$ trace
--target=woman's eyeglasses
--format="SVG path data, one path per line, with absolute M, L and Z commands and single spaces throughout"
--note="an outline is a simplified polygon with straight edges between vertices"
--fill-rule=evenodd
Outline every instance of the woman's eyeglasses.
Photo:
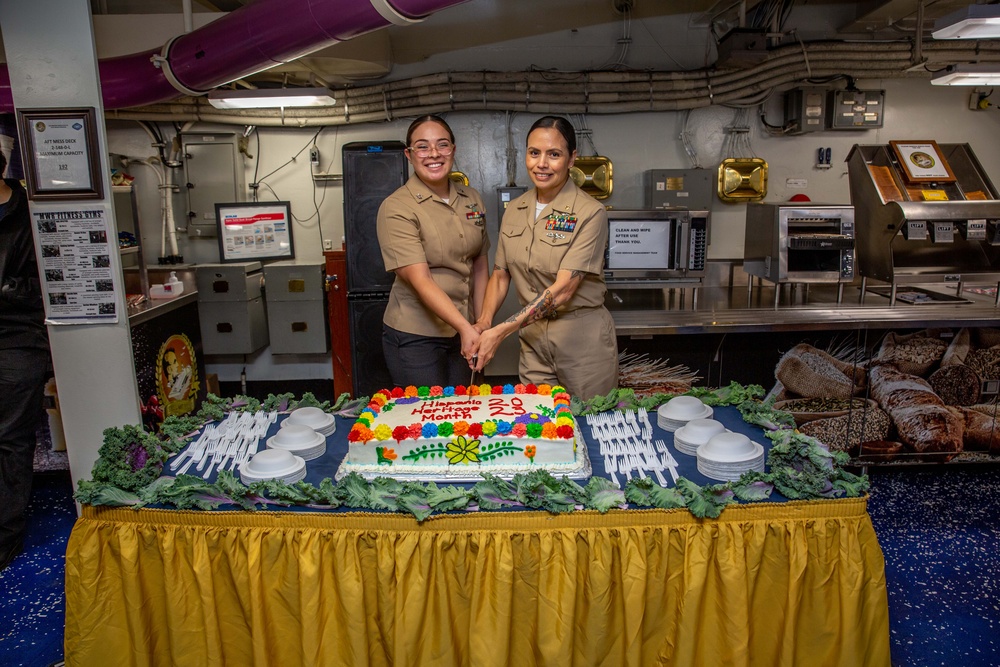
M 450 156 L 454 151 L 455 145 L 448 141 L 442 141 L 432 145 L 426 142 L 420 142 L 408 148 L 413 154 L 420 158 L 424 158 L 431 154 L 434 149 L 440 156 Z

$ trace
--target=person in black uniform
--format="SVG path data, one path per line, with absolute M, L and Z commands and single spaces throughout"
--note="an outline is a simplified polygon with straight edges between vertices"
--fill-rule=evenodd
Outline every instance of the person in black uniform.
M 49 368 L 49 349 L 39 277 L 26 192 L 17 180 L 1 179 L 0 184 L 0 394 L 3 398 L 3 408 L 0 412 L 0 570 L 5 569 L 22 550 L 26 508 L 30 498 L 37 428 L 43 415 L 43 392 Z M 0 152 L 0 176 L 6 171 L 7 158 Z

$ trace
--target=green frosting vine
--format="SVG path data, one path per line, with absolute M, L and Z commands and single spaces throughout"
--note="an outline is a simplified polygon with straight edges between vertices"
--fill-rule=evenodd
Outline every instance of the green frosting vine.
M 309 405 L 343 416 L 357 416 L 368 402 L 367 398 L 352 399 L 344 393 L 331 405 L 307 393 L 297 402 L 291 394 L 271 395 L 263 402 L 242 395 L 227 400 L 210 394 L 195 417 L 168 417 L 157 434 L 138 435 L 136 427 L 105 430 L 106 441 L 94 469 L 94 479 L 80 481 L 74 498 L 83 504 L 140 508 L 150 504 L 171 506 L 181 509 L 212 509 L 231 504 L 248 510 L 292 505 L 315 509 L 349 508 L 410 513 L 420 521 L 435 513 L 459 510 L 494 510 L 512 506 L 562 513 L 584 508 L 601 512 L 624 507 L 687 508 L 696 518 L 718 517 L 729 503 L 765 500 L 775 490 L 790 499 L 857 497 L 868 491 L 868 478 L 845 471 L 848 454 L 830 451 L 818 441 L 795 430 L 791 415 L 759 400 L 764 392 L 760 386 L 734 383 L 718 389 L 697 388 L 687 392 L 711 406 L 737 405 L 745 421 L 763 428 L 773 444 L 768 457 L 769 473 L 748 472 L 735 482 L 703 486 L 681 477 L 674 487 L 661 487 L 648 478 L 631 480 L 620 490 L 604 477 L 594 476 L 583 486 L 567 478 L 557 479 L 543 469 L 517 474 L 510 482 L 487 473 L 470 488 L 400 481 L 382 476 L 369 482 L 353 472 L 336 483 L 327 477 L 317 486 L 301 481 L 294 484 L 272 481 L 244 485 L 231 473 L 223 470 L 213 484 L 197 476 L 185 475 L 157 477 L 140 485 L 125 483 L 123 474 L 105 472 L 126 467 L 104 455 L 122 458 L 120 442 L 141 440 L 147 460 L 158 463 L 183 448 L 205 422 L 224 418 L 232 410 L 286 410 Z M 641 398 L 626 388 L 585 401 L 572 398 L 573 413 L 581 415 L 612 409 L 654 409 L 674 395 L 664 393 Z

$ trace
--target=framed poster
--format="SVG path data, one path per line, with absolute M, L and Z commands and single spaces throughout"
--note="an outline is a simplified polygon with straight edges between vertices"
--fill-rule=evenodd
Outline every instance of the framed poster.
M 907 180 L 912 183 L 937 182 L 954 182 L 956 179 L 947 161 L 942 154 L 936 142 L 932 140 L 890 141 L 890 145 Z
M 103 180 L 100 173 L 95 108 L 59 109 L 21 109 L 17 111 L 17 123 L 23 142 L 24 169 L 29 198 L 36 201 L 55 200 L 103 199 Z
M 271 259 L 294 259 L 294 250 L 292 239 L 292 221 L 289 201 L 273 201 L 269 202 L 251 202 L 219 203 L 215 205 L 220 257 L 220 262 L 241 262 Z

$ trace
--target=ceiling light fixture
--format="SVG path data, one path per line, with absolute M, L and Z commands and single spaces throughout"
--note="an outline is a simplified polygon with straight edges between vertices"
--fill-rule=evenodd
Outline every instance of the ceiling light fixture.
M 934 28 L 932 35 L 934 39 L 986 39 L 1000 37 L 1000 5 L 989 5 L 973 4 L 964 9 L 949 14 L 935 21 Z
M 1000 63 L 994 65 L 976 64 L 959 64 L 953 65 L 935 74 L 930 82 L 934 85 L 957 85 L 980 86 L 1000 85 Z
M 311 88 L 249 89 L 219 89 L 209 92 L 207 96 L 209 102 L 213 107 L 221 109 L 286 108 L 291 107 L 311 107 L 330 106 L 336 103 L 333 92 L 327 88 L 310 87 Z

